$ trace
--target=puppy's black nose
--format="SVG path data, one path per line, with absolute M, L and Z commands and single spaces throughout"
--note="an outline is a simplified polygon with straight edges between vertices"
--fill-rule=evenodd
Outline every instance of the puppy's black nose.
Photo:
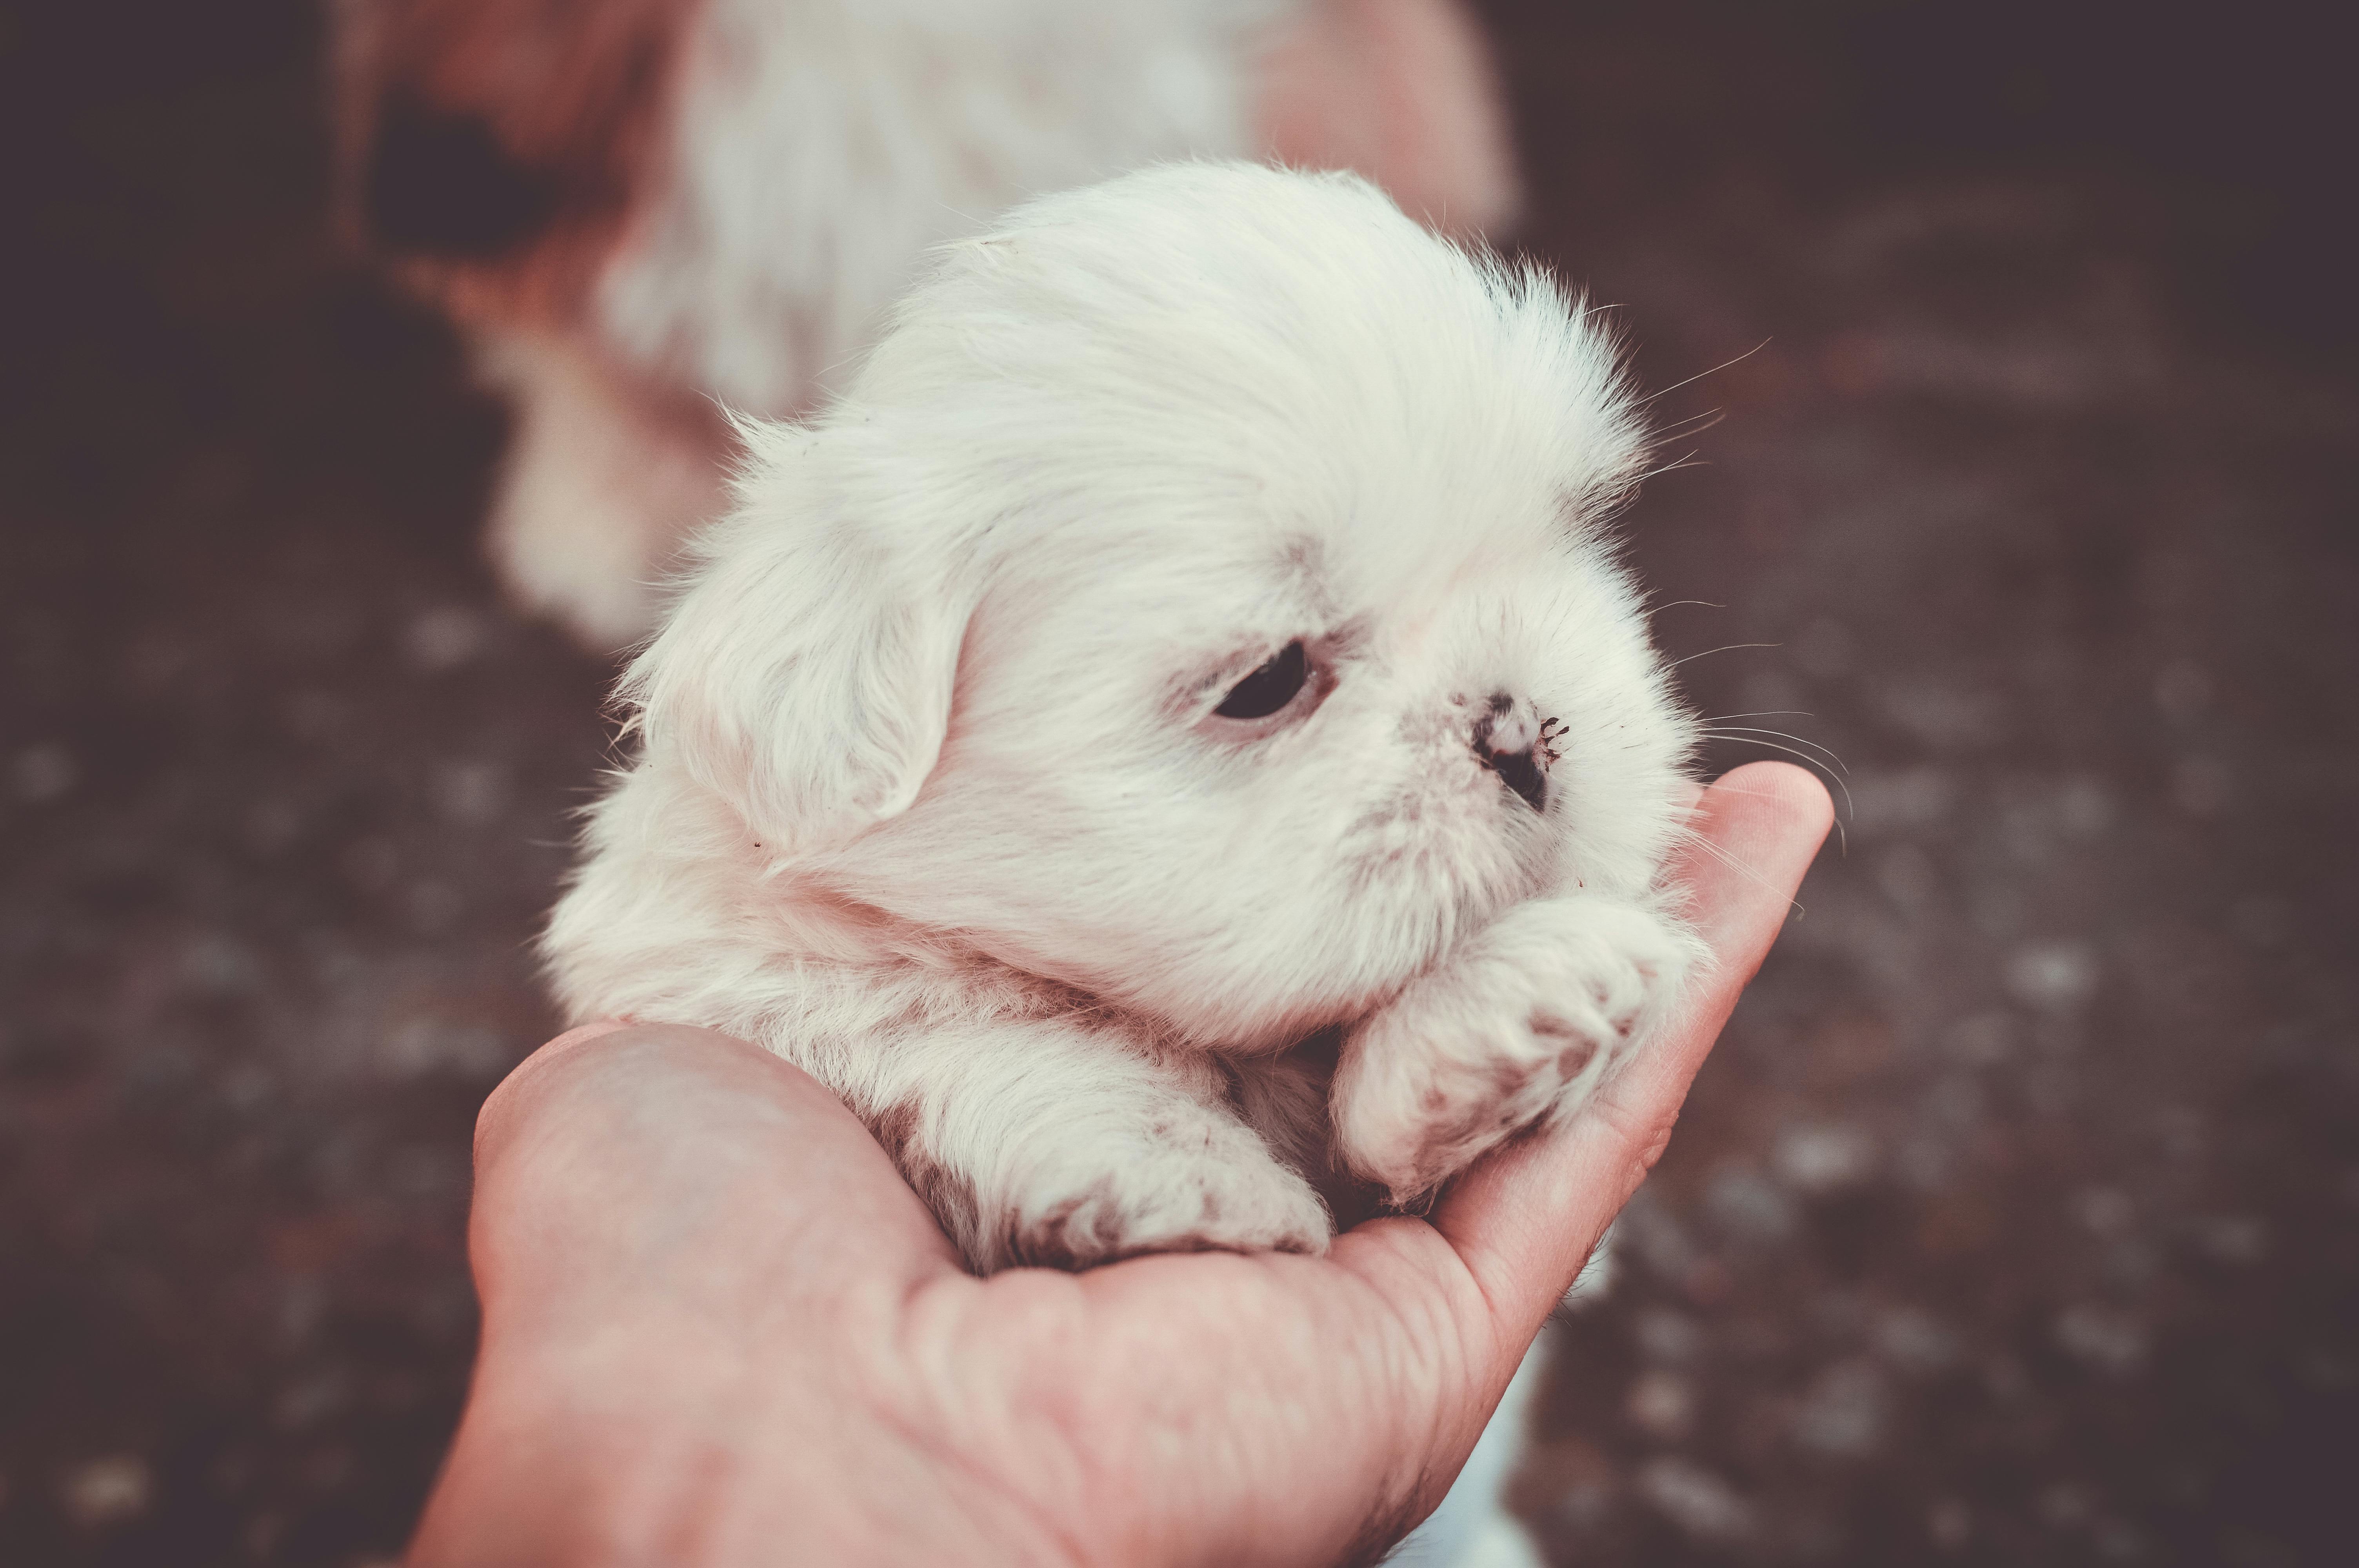
M 1527 713 L 1516 712 L 1514 700 L 1502 693 L 1492 697 L 1471 738 L 1477 760 L 1536 811 L 1545 810 L 1548 764 L 1555 759 L 1548 747 L 1547 725 Z
M 1536 746 L 1518 752 L 1503 753 L 1484 752 L 1480 759 L 1498 775 L 1502 782 L 1537 811 L 1545 809 L 1547 775 L 1535 754 Z

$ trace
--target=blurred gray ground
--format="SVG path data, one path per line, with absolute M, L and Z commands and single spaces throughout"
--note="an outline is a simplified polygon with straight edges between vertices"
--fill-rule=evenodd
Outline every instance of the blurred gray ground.
M 2349 1561 L 2348 1476 L 2359 1448 L 2359 1042 L 2353 979 L 2359 411 L 2304 216 L 2287 174 L 2169 166 L 2088 139 L 2076 93 L 2118 107 L 2108 30 L 1998 48 L 1970 27 L 1964 63 L 1889 31 L 1907 6 L 1696 4 L 1495 6 L 1534 184 L 1526 245 L 1621 309 L 1646 382 L 1666 423 L 1718 410 L 1628 520 L 1664 640 L 1701 711 L 1832 749 L 1848 783 L 1847 846 L 1831 847 L 1627 1224 L 1620 1287 L 1576 1325 L 1516 1498 L 1562 1563 L 2319 1563 Z M 608 750 L 601 666 L 503 611 L 474 553 L 473 520 L 500 432 L 440 331 L 340 263 L 321 236 L 312 19 L 299 5 L 0 9 L 1 127 L 16 213 L 0 410 L 0 1563 L 365 1563 L 397 1552 L 462 1397 L 474 1323 L 462 1241 L 473 1107 L 550 1025 L 524 948 L 563 863 L 567 819 Z

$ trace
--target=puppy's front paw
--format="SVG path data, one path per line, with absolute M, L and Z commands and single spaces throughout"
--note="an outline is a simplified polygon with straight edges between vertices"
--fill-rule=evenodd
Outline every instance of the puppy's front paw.
M 1079 1268 L 1147 1252 L 1198 1250 L 1324 1252 L 1332 1232 L 1327 1209 L 1306 1180 L 1279 1162 L 1250 1130 L 1212 1107 L 1178 1105 L 1147 1128 L 1069 1152 L 1089 1162 L 1090 1173 L 1077 1184 L 1058 1181 L 1016 1198 L 1006 1249 L 1016 1262 Z
M 1353 1173 L 1386 1187 L 1396 1206 L 1410 1206 L 1483 1152 L 1522 1129 L 1576 1108 L 1651 1031 L 1675 998 L 1698 946 L 1683 930 L 1643 908 L 1578 898 L 1535 902 L 1511 910 L 1436 973 L 1424 977 L 1361 1026 L 1346 1044 L 1333 1089 L 1338 1148 Z

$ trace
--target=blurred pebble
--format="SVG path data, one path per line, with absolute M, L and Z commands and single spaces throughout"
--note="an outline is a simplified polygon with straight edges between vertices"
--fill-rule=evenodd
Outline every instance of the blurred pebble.
M 2210 1141 L 2207 1119 L 2201 1111 L 2186 1106 L 2165 1107 L 2156 1113 L 2153 1123 L 2155 1134 L 2162 1148 L 2174 1159 L 2191 1160 L 2203 1153 Z
M 2165 1259 L 2161 1249 L 2147 1240 L 2133 1236 L 2114 1239 L 2102 1252 L 2103 1273 L 2106 1280 L 2135 1293 L 2142 1293 L 2164 1270 Z
M 1959 752 L 1981 749 L 2004 739 L 2009 724 L 2006 701 L 1994 692 L 1954 684 L 1923 682 L 1897 687 L 1885 693 L 1883 706 L 1890 717 L 1926 743 L 1943 751 Z
M 2071 1206 L 2075 1217 L 2087 1228 L 2099 1235 L 2114 1235 L 2125 1230 L 2134 1218 L 2134 1206 L 2128 1195 L 2115 1188 L 2098 1186 L 2083 1189 L 2073 1196 Z
M 1735 1276 L 1729 1267 L 1714 1257 L 1703 1256 L 1697 1259 L 1680 1281 L 1690 1300 L 1701 1306 L 1712 1306 L 1726 1299 L 1735 1286 Z
M 1649 1188 L 1642 1187 L 1626 1206 L 1616 1223 L 1616 1238 L 1624 1238 L 1654 1274 L 1674 1283 L 1685 1279 L 1697 1261 L 1697 1251 L 1679 1222 Z
M 1923 850 L 1913 845 L 1901 845 L 1878 858 L 1875 869 L 1878 886 L 1897 908 L 1911 911 L 1925 909 L 1934 902 L 1940 891 L 1940 878 L 1931 860 Z
M 2179 724 L 2189 724 L 2201 716 L 2211 702 L 2214 689 L 2213 678 L 2201 666 L 2187 661 L 2178 661 L 2165 666 L 2156 676 L 2153 700 L 2165 716 Z
M 454 605 L 429 610 L 411 622 L 403 637 L 404 650 L 411 665 L 423 673 L 439 674 L 470 662 L 483 651 L 489 631 L 483 617 L 471 610 Z
M 1750 717 L 1736 721 L 1757 729 L 1784 730 L 1792 728 L 1780 720 L 1802 716 L 1809 694 L 1789 676 L 1776 670 L 1763 670 L 1746 676 L 1741 688 L 1741 711 Z M 1789 745 L 1773 734 L 1755 738 Z
M 2284 945 L 2294 933 L 2296 921 L 2292 904 L 2286 899 L 2273 895 L 2258 894 L 2238 900 L 2230 909 L 2228 922 L 2231 932 L 2247 945 L 2258 948 L 2272 948 Z
M 1894 835 L 1929 827 L 1946 819 L 1954 810 L 1958 792 L 1951 775 L 1934 767 L 1921 767 L 1899 770 L 1862 770 L 1850 779 L 1853 831 L 1864 838 Z
M 57 800 L 71 791 L 81 776 L 78 766 L 71 752 L 60 743 L 46 742 L 27 747 L 18 752 L 14 762 L 15 788 L 19 798 L 27 804 L 38 805 Z
M 2189 755 L 2179 760 L 2171 771 L 2172 797 L 2182 811 L 2199 818 L 2217 816 L 2227 806 L 2234 794 L 2234 773 L 2230 765 L 2221 759 L 2205 755 Z
M 1694 1411 L 1693 1390 L 1688 1380 L 1676 1373 L 1657 1369 L 1645 1372 L 1633 1381 L 1625 1402 L 1625 1411 L 1631 1422 L 1658 1441 L 1674 1442 L 1687 1435 L 1691 1428 Z
M 218 995 L 233 995 L 251 991 L 262 981 L 262 968 L 253 950 L 226 934 L 214 933 L 192 940 L 181 957 L 181 971 L 193 989 Z
M 149 1505 L 152 1483 L 148 1464 L 138 1455 L 125 1454 L 93 1459 L 70 1471 L 63 1481 L 60 1501 L 69 1516 L 85 1528 L 101 1528 L 130 1519 L 145 1512 Z
M 289 1344 L 299 1345 L 309 1339 L 321 1325 L 328 1305 L 326 1289 L 317 1275 L 304 1271 L 287 1273 L 277 1292 L 277 1311 L 278 1331 Z
M 1586 1531 L 1599 1529 L 1613 1513 L 1615 1490 L 1610 1480 L 1583 1476 L 1567 1484 L 1552 1508 L 1553 1513 L 1577 1530 Z
M 221 1102 L 238 1113 L 251 1113 L 271 1100 L 277 1083 L 272 1072 L 258 1064 L 245 1063 L 233 1067 L 218 1080 Z
M 439 1145 L 419 1144 L 401 1149 L 382 1162 L 378 1179 L 385 1190 L 409 1197 L 435 1197 L 463 1194 L 468 1184 L 470 1163 L 459 1152 Z
M 1945 1551 L 1955 1552 L 1963 1548 L 1972 1535 L 1972 1515 L 1966 1505 L 1955 1499 L 1945 1499 L 1936 1503 L 1929 1512 L 1928 1533 L 1936 1546 Z
M 1984 1120 L 1988 1099 L 1980 1083 L 1971 1075 L 1953 1072 L 1943 1075 L 1928 1088 L 1924 1098 L 1925 1114 L 1937 1126 L 1959 1131 L 1969 1131 Z
M 2057 1344 L 2078 1359 L 2111 1375 L 2121 1376 L 2133 1372 L 2144 1362 L 2147 1350 L 2147 1337 L 2142 1325 L 2125 1314 L 2091 1302 L 2068 1306 L 2056 1319 L 2054 1332 Z
M 2268 1240 L 2266 1222 L 2256 1217 L 2236 1216 L 2217 1217 L 2200 1221 L 2196 1227 L 2197 1241 L 2205 1254 L 2218 1262 L 2237 1266 L 2249 1266 L 2260 1262 L 2268 1253 Z
M 2067 939 L 2031 943 L 2017 948 L 2006 960 L 2003 979 L 2009 993 L 2027 1005 L 2049 1011 L 2071 1010 L 2087 1001 L 2098 988 L 2099 966 L 2095 954 L 2086 944 Z
M 1870 1364 L 1854 1361 L 1838 1364 L 1821 1375 L 1794 1412 L 1790 1428 L 1796 1440 L 1808 1448 L 1831 1456 L 1852 1458 L 1870 1453 L 1884 1433 L 1886 1400 L 1883 1379 Z
M 1869 1319 L 1866 1305 L 1856 1292 L 1830 1284 L 1814 1292 L 1806 1303 L 1810 1324 L 1827 1339 L 1847 1343 L 1859 1337 Z
M 1636 1329 L 1642 1350 L 1655 1360 L 1682 1365 L 1695 1358 L 1702 1347 L 1705 1335 L 1694 1317 L 1669 1308 L 1650 1307 L 1640 1314 Z
M 2114 798 L 2100 780 L 2081 774 L 2066 781 L 2059 789 L 2055 797 L 2056 818 L 2069 837 L 2083 840 L 2097 838 L 2112 827 L 2117 814 Z
M 448 930 L 466 910 L 464 895 L 448 883 L 429 879 L 419 882 L 408 891 L 408 899 L 411 923 L 421 935 L 435 935 Z
M 1862 1181 L 1872 1173 L 1875 1153 L 1874 1141 L 1863 1130 L 1845 1124 L 1806 1124 L 1788 1127 L 1779 1133 L 1771 1157 L 1772 1169 L 1790 1186 L 1812 1195 L 1827 1193 Z
M 272 1413 L 275 1423 L 282 1430 L 299 1431 L 311 1427 L 348 1405 L 350 1391 L 347 1380 L 338 1372 L 329 1371 L 308 1378 L 283 1390 L 273 1403 Z
M 2025 1399 L 2033 1392 L 2033 1384 L 2018 1361 L 2010 1356 L 2001 1354 L 1989 1357 L 1980 1368 L 1983 1387 L 1995 1399 L 2010 1402 Z
M 2308 1386 L 2321 1390 L 2340 1391 L 2359 1385 L 2359 1359 L 2343 1350 L 2312 1347 L 2297 1359 L 2298 1375 Z
M 2016 1030 L 2013 1021 L 2002 1011 L 1976 1014 L 1954 1024 L 1944 1036 L 1944 1048 L 1952 1059 L 1967 1066 L 1986 1067 L 2004 1062 L 2014 1052 Z
M 1956 1335 L 1930 1314 L 1916 1308 L 1898 1307 L 1886 1311 L 1875 1318 L 1872 1333 L 1875 1347 L 1904 1370 L 1923 1375 L 1940 1371 L 1955 1363 L 1961 1348 Z
M 495 762 L 471 761 L 442 764 L 435 770 L 429 784 L 429 796 L 445 819 L 462 826 L 480 827 L 495 820 L 507 804 L 511 792 L 506 769 Z
M 1739 1166 L 1726 1168 L 1712 1178 L 1705 1197 L 1705 1207 L 1723 1231 L 1744 1240 L 1767 1243 L 1784 1239 L 1793 1232 L 1797 1218 L 1792 1205 L 1777 1186 L 1754 1171 Z
M 392 881 L 398 870 L 398 852 L 394 844 L 381 837 L 360 839 L 347 847 L 339 858 L 341 866 L 353 882 L 364 892 L 380 892 Z
M 1896 1162 L 1898 1173 L 1908 1184 L 1921 1192 L 1930 1192 L 1945 1186 L 1950 1181 L 1953 1165 L 1952 1152 L 1942 1140 L 1919 1133 L 1904 1141 L 1899 1148 Z
M 1852 671 L 1855 646 L 1850 632 L 1841 622 L 1824 616 L 1810 622 L 1795 639 L 1790 649 L 1794 664 L 1809 675 L 1822 679 L 1837 678 Z
M 2146 1541 L 2135 1529 L 2118 1520 L 2108 1520 L 2100 1525 L 2097 1533 L 2097 1542 L 2100 1552 L 2109 1560 L 2119 1562 L 2136 1561 L 2147 1555 Z
M 501 1073 L 513 1063 L 514 1054 L 501 1033 L 484 1026 L 426 1017 L 411 1019 L 385 1033 L 378 1054 L 378 1066 L 397 1077 L 413 1077 L 443 1071 L 478 1077 Z
M 321 690 L 303 690 L 289 696 L 282 706 L 283 721 L 290 733 L 301 739 L 321 742 L 339 737 L 346 728 L 350 704 L 333 695 Z
M 303 824 L 301 813 L 293 804 L 281 799 L 266 797 L 254 802 L 247 810 L 245 825 L 245 839 L 250 849 L 262 856 L 276 856 L 290 847 L 300 835 Z
M 2015 1020 L 2001 1011 L 1980 1011 L 1970 1019 L 1958 1019 L 1941 1037 L 1941 1049 L 1946 1049 L 1952 1061 L 1971 1068 L 1993 1068 L 2015 1053 Z
M 1754 1508 L 1717 1476 L 1688 1460 L 1666 1454 L 1648 1463 L 1638 1472 L 1637 1484 L 1641 1495 L 1679 1528 L 1701 1541 L 1723 1543 L 1738 1543 L 1755 1535 L 1757 1526 Z

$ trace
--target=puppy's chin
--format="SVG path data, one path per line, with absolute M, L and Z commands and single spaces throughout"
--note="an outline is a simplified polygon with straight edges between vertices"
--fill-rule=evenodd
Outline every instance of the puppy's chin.
M 1041 983 L 1084 1011 L 1103 1008 L 1140 1022 L 1155 1036 L 1176 1045 L 1244 1056 L 1285 1052 L 1310 1035 L 1364 1016 L 1405 983 L 1418 968 L 1418 954 L 1363 955 L 1339 973 L 1326 972 L 1308 945 L 1276 940 L 1266 919 L 1239 911 L 1235 925 L 1256 934 L 1234 946 L 1142 931 L 1082 931 L 1062 914 L 1032 918 L 1003 910 L 988 920 L 950 917 L 922 898 L 884 896 L 873 881 L 802 877 L 794 896 L 833 912 L 857 911 L 864 934 L 924 954 L 930 961 L 1000 970 L 1019 989 Z M 1258 962 L 1241 962 L 1238 948 L 1258 948 Z
M 1370 875 L 1328 842 L 1304 836 L 1291 864 L 1272 856 L 1238 856 L 1255 875 L 1208 875 L 1206 855 L 1134 842 L 1129 857 L 1087 851 L 1115 838 L 1075 824 L 1075 842 L 1051 849 L 1039 832 L 993 831 L 932 814 L 923 800 L 905 816 L 880 827 L 809 873 L 833 899 L 879 909 L 909 932 L 928 932 L 1017 976 L 1035 977 L 1147 1023 L 1155 1034 L 1188 1047 L 1249 1055 L 1284 1051 L 1316 1032 L 1363 1018 L 1442 956 L 1455 939 L 1545 887 L 1556 846 L 1537 832 L 1510 836 L 1492 825 L 1484 855 L 1432 843 L 1421 856 L 1397 856 Z

